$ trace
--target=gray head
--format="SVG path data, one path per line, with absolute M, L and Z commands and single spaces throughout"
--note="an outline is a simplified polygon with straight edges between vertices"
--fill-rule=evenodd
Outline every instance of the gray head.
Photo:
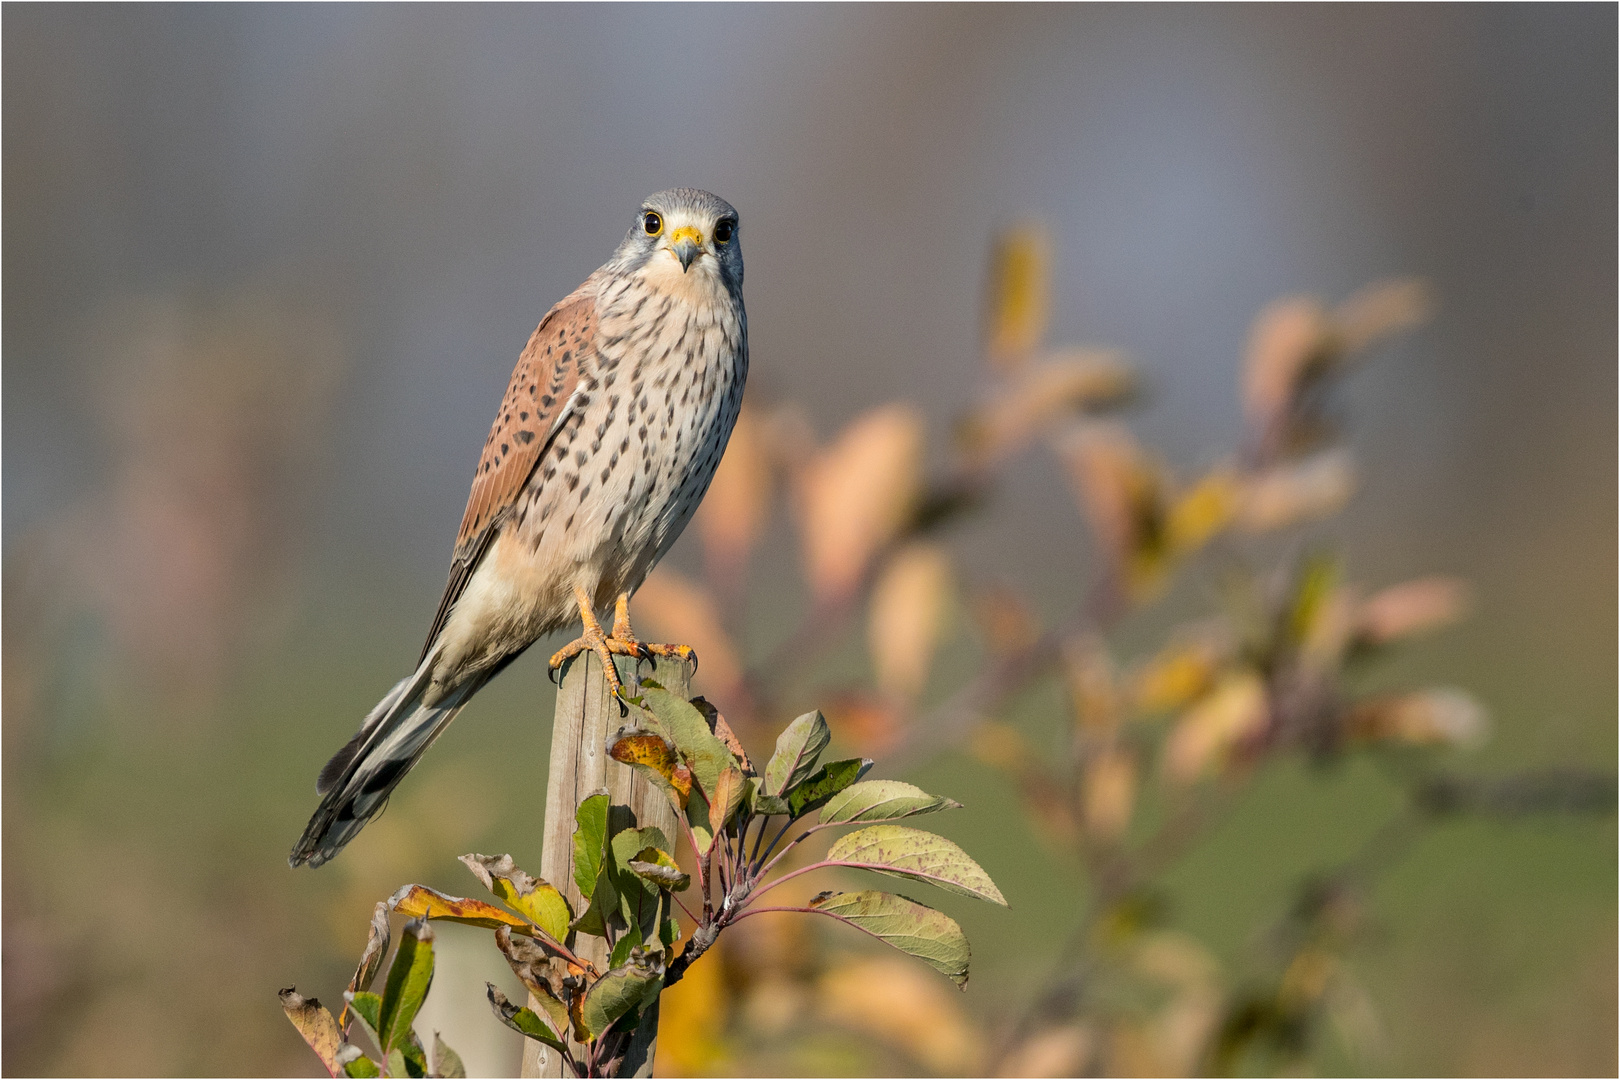
M 737 212 L 729 203 L 704 190 L 680 188 L 657 193 L 644 200 L 628 233 L 613 255 L 612 265 L 622 271 L 634 271 L 657 259 L 670 259 L 683 275 L 702 270 L 717 273 L 731 289 L 739 289 L 744 278 Z M 666 269 L 653 263 L 657 270 Z

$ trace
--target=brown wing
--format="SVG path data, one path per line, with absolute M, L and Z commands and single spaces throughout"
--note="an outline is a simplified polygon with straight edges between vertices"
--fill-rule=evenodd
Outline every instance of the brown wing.
M 545 314 L 519 358 L 479 461 L 458 537 L 449 580 L 422 654 L 426 658 L 456 602 L 507 514 L 563 423 L 596 337 L 595 280 L 589 280 Z

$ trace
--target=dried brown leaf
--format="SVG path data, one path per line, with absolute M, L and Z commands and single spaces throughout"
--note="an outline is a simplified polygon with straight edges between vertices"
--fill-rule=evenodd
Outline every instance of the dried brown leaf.
M 368 991 L 374 981 L 389 947 L 391 936 L 388 903 L 379 901 L 375 906 L 368 934 L 368 940 L 347 990 L 351 992 Z
M 331 1013 L 315 998 L 305 998 L 290 987 L 279 991 L 279 997 L 285 1014 L 333 1077 L 344 1075 L 343 1065 L 338 1061 L 338 1053 L 344 1041 L 341 1029 Z
M 691 703 L 703 716 L 712 731 L 737 760 L 744 774 L 751 777 L 757 774 L 740 741 L 723 715 L 705 698 L 700 696 L 691 699 Z

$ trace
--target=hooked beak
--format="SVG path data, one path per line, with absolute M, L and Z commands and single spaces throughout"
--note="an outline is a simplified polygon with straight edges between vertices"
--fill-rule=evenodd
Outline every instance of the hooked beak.
M 684 226 L 673 231 L 669 238 L 669 248 L 680 263 L 684 273 L 688 271 L 691 264 L 702 251 L 702 238 L 698 230 L 690 226 Z

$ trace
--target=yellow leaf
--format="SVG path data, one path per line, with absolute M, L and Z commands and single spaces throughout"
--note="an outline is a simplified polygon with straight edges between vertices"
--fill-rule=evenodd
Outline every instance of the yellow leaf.
M 1189 783 L 1206 770 L 1221 763 L 1232 749 L 1248 737 L 1259 733 L 1266 723 L 1268 706 L 1264 685 L 1255 673 L 1245 671 L 1228 674 L 1212 692 L 1178 720 L 1167 741 L 1165 749 L 1166 776 L 1175 783 Z
M 1209 689 L 1218 670 L 1220 656 L 1210 643 L 1202 641 L 1185 641 L 1170 644 L 1139 671 L 1134 680 L 1135 707 L 1141 713 L 1150 715 L 1183 708 Z
M 476 899 L 452 897 L 420 885 L 407 885 L 396 892 L 389 902 L 390 911 L 413 918 L 444 919 L 489 928 L 504 926 L 519 934 L 532 934 L 530 924 L 527 920 L 488 903 Z
M 992 252 L 988 304 L 986 347 L 991 364 L 1001 370 L 1010 370 L 1020 365 L 1044 341 L 1050 316 L 1051 268 L 1051 245 L 1046 230 L 1037 223 L 1025 222 L 1008 229 L 997 237 Z
M 676 773 L 681 763 L 673 748 L 657 734 L 648 733 L 630 735 L 619 738 L 610 746 L 610 756 L 615 760 L 628 765 L 643 765 L 656 771 L 676 789 L 682 806 L 690 791 L 690 772 Z
M 1170 549 L 1179 555 L 1189 554 L 1198 550 L 1230 523 L 1237 509 L 1241 491 L 1238 477 L 1228 468 L 1219 468 L 1211 471 L 1190 489 L 1177 498 L 1170 508 L 1167 525 L 1167 542 Z
M 916 697 L 925 686 L 931 661 L 943 631 L 950 601 L 951 571 L 948 555 L 938 545 L 914 543 L 901 550 L 888 564 L 873 591 L 867 635 L 879 689 L 907 700 Z
M 818 602 L 842 601 L 857 587 L 872 557 L 909 519 L 920 493 L 923 444 L 923 420 L 910 405 L 896 404 L 873 409 L 852 422 L 833 444 L 819 452 L 801 471 L 798 480 L 798 515 L 809 583 Z

